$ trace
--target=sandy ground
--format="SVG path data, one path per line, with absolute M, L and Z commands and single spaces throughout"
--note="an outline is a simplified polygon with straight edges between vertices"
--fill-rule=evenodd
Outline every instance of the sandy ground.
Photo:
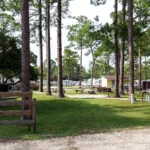
M 82 94 L 84 95 L 80 94 L 72 95 L 66 94 L 67 97 L 72 98 L 107 98 L 109 96 L 105 95 L 96 95 L 90 94 L 92 95 L 86 94 Z
M 102 95 L 88 94 L 82 94 L 84 95 L 80 94 L 72 95 L 67 94 L 64 96 L 66 96 L 70 98 L 96 98 L 103 99 L 103 98 L 111 100 L 127 100 L 125 101 L 129 100 L 126 98 L 113 98 L 109 97 L 106 95 Z M 138 98 L 138 100 L 139 100 L 139 99 Z
M 107 133 L 88 135 L 83 135 L 74 137 L 56 138 L 49 139 L 43 140 L 27 141 L 17 140 L 0 140 L 0 150 L 150 150 L 150 129 L 144 129 L 140 130 L 133 130 L 118 132 Z

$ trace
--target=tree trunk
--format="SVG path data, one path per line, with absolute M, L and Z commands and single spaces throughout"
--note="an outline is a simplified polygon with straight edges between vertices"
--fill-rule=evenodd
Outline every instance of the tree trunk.
M 21 22 L 22 38 L 22 46 L 21 57 L 22 55 L 21 62 L 21 91 L 23 92 L 30 91 L 30 70 L 29 72 L 30 64 L 30 45 L 29 28 L 29 0 L 21 0 Z
M 29 71 L 30 67 L 30 40 L 29 23 L 29 0 L 21 0 L 21 22 L 22 38 L 22 42 L 21 59 L 21 90 L 22 92 L 26 92 L 30 91 L 30 69 Z M 29 108 L 29 106 L 25 105 L 27 106 L 22 106 L 23 111 L 24 110 L 28 110 Z M 26 97 L 23 97 L 22 101 L 23 100 L 27 100 L 30 98 Z M 28 116 L 23 116 L 24 119 L 28 119 L 30 117 Z M 28 130 L 32 129 L 31 128 L 31 126 L 28 126 Z
M 145 55 L 145 69 L 144 67 L 145 73 L 145 82 L 147 79 L 147 60 Z
M 42 36 L 42 11 L 41 4 L 41 0 L 39 0 L 39 55 L 40 69 L 39 74 L 40 72 L 39 85 L 39 92 L 43 92 L 43 51 Z
M 51 94 L 50 81 L 50 65 L 51 67 L 50 60 L 50 3 L 47 1 L 45 1 L 46 5 L 46 53 L 47 67 L 47 76 L 46 91 L 46 95 L 53 95 Z
M 62 43 L 61 39 L 62 41 L 61 37 L 62 39 L 61 26 L 61 6 L 62 8 L 61 4 L 61 0 L 58 0 L 57 11 L 58 18 L 57 19 L 57 49 L 58 65 L 58 97 L 64 97 L 63 89 L 62 78 Z
M 133 49 L 133 0 L 128 0 L 128 17 L 129 15 L 128 21 L 128 25 L 129 23 L 128 28 L 128 43 L 129 59 L 129 73 L 130 71 L 129 78 L 129 100 L 131 100 L 131 94 L 134 94 L 134 61 L 133 52 L 134 54 Z
M 68 86 L 69 86 L 70 74 L 68 72 Z
M 115 67 L 116 71 L 115 78 L 115 94 L 114 92 L 115 96 L 114 94 L 115 97 L 120 97 L 119 92 L 119 64 L 118 66 L 119 62 L 119 59 L 118 61 L 119 57 L 118 42 L 118 33 L 117 24 L 118 16 L 117 18 L 118 6 L 118 0 L 115 0 L 115 18 L 114 22 L 115 30 L 114 39 L 115 39 L 114 43 L 115 49 Z
M 108 58 L 108 75 L 110 75 L 110 60 Z
M 93 81 L 94 73 L 95 63 L 95 59 L 93 59 L 93 62 L 91 74 L 91 90 L 93 87 Z
M 125 15 L 126 9 L 125 10 L 126 6 L 126 0 L 123 0 L 122 3 L 122 25 L 123 23 L 122 34 L 121 45 L 120 60 L 120 94 L 124 94 L 124 90 L 123 88 L 124 82 L 124 57 L 125 43 L 125 17 L 126 13 Z
M 141 54 L 140 47 L 138 52 L 139 54 L 139 61 L 138 74 L 138 82 L 139 92 L 141 89 L 141 65 L 142 67 L 141 60 Z
M 81 87 L 82 86 L 81 81 L 82 83 L 82 46 L 81 44 L 80 57 L 80 73 L 79 86 Z

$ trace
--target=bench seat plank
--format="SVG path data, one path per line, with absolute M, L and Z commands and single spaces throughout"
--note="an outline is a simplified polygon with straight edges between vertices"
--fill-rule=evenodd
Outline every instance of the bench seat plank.
M 29 100 L 13 101 L 12 100 L 10 101 L 3 100 L 2 102 L 0 99 L 0 106 L 13 106 L 17 105 L 21 106 L 22 105 L 35 105 L 35 101 Z
M 0 111 L 0 116 L 19 116 L 28 115 L 32 115 L 32 114 L 31 110 L 9 110 L 5 111 Z
M 30 125 L 34 124 L 34 120 L 1 120 L 0 123 L 0 125 Z
M 33 125 L 34 124 L 34 120 L 1 120 L 0 123 L 0 125 Z
M 0 97 L 6 97 L 19 96 L 20 97 L 25 96 L 26 97 L 27 96 L 28 97 L 32 95 L 32 92 L 0 92 Z

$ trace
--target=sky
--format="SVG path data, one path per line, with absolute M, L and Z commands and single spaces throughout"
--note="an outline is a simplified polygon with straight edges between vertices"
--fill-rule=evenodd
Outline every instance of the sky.
M 113 5 L 114 7 L 114 1 L 112 0 L 107 0 L 107 2 L 105 5 L 95 6 L 90 4 L 90 0 L 75 0 L 71 2 L 70 1 L 70 5 L 69 9 L 72 16 L 78 16 L 83 15 L 87 16 L 90 20 L 93 20 L 95 16 L 99 16 L 100 23 L 105 24 L 103 23 L 110 22 L 111 22 L 110 15 L 110 13 L 114 10 Z M 51 59 L 55 60 L 56 57 L 57 59 L 57 33 L 56 28 L 51 28 Z M 62 32 L 62 49 L 70 43 L 67 41 L 67 32 L 69 32 L 65 29 L 63 29 Z M 89 57 L 83 55 L 83 65 L 87 70 L 89 66 L 89 61 L 91 61 L 91 56 L 87 56 Z M 31 51 L 33 51 L 38 57 L 39 55 L 39 47 L 36 46 L 36 44 L 32 44 L 31 47 Z M 65 26 L 73 24 L 75 24 L 75 22 L 73 20 L 69 19 L 63 19 L 62 22 Z M 44 42 L 43 53 L 43 59 L 44 61 L 46 57 L 46 53 L 45 44 Z M 39 64 L 39 58 L 38 60 L 38 66 Z

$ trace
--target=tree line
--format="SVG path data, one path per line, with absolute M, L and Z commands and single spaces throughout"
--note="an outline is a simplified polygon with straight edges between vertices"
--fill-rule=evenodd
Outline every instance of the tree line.
M 129 95 L 134 94 L 134 79 L 139 79 L 139 89 L 141 86 L 141 80 L 144 78 L 148 78 L 147 73 L 149 69 L 148 67 L 149 63 L 148 56 L 149 58 L 149 40 L 150 30 L 149 25 L 150 11 L 150 3 L 146 0 L 128 0 L 114 1 L 114 12 L 111 13 L 113 24 L 107 23 L 103 25 L 99 22 L 99 18 L 97 15 L 92 22 L 85 16 L 71 17 L 68 12 L 70 0 L 39 0 L 35 1 L 31 0 L 13 1 L 6 1 L 4 0 L 0 2 L 2 4 L 0 10 L 2 20 L 0 24 L 1 31 L 5 31 L 9 36 L 21 29 L 23 34 L 18 33 L 17 36 L 21 38 L 21 63 L 22 67 L 21 71 L 22 91 L 28 91 L 30 85 L 29 83 L 31 75 L 30 68 L 31 64 L 30 59 L 30 43 L 32 42 L 37 43 L 39 47 L 40 69 L 39 68 L 40 86 L 39 91 L 43 93 L 43 78 L 46 74 L 47 85 L 46 95 L 51 95 L 51 87 L 50 82 L 54 76 L 54 70 L 52 72 L 52 67 L 56 63 L 51 58 L 50 33 L 51 27 L 57 26 L 57 59 L 56 61 L 58 65 L 53 68 L 58 73 L 57 79 L 58 83 L 58 97 L 64 97 L 62 80 L 65 75 L 69 80 L 75 74 L 79 76 L 80 85 L 83 78 L 91 76 L 91 88 L 93 85 L 93 78 L 103 75 L 115 75 L 115 97 L 118 97 L 125 92 L 123 88 L 124 82 L 124 76 L 129 74 Z M 70 44 L 64 48 L 64 54 L 62 57 L 62 44 L 61 39 L 62 21 L 61 23 L 62 17 L 67 17 L 74 18 L 77 23 L 69 26 L 67 26 L 68 32 L 67 38 Z M 82 64 L 82 58 L 89 55 L 93 57 L 87 74 Z M 105 0 L 91 0 L 90 3 L 96 6 L 107 3 Z M 43 64 L 43 41 L 46 40 L 46 59 Z M 18 17 L 21 11 L 21 25 L 16 18 Z M 118 3 L 122 4 L 122 10 L 118 12 Z M 80 50 L 80 54 L 78 54 L 76 50 Z M 45 31 L 45 36 L 43 36 L 43 31 Z M 55 78 L 56 80 L 56 73 Z

